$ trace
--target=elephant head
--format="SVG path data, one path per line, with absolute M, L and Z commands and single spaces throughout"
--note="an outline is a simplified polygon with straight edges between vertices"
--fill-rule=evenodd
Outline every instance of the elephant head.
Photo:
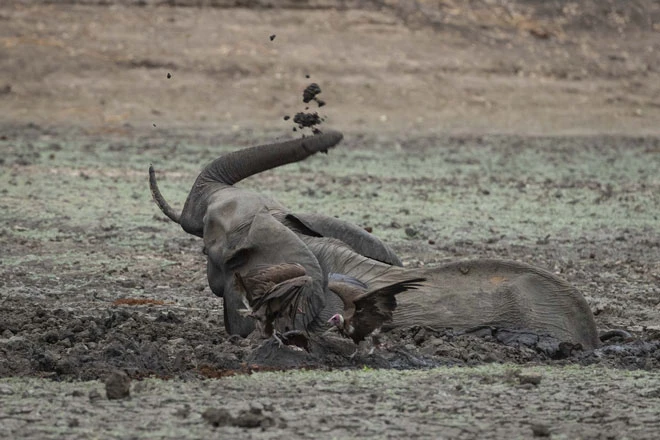
M 176 213 L 164 199 L 158 188 L 153 167 L 149 169 L 151 190 L 156 203 L 165 214 L 189 233 L 203 238 L 205 252 L 207 256 L 207 274 L 209 285 L 214 294 L 224 298 L 225 328 L 231 334 L 248 335 L 254 328 L 254 322 L 237 312 L 244 307 L 234 285 L 234 273 L 243 274 L 256 266 L 289 262 L 301 263 L 314 280 L 312 287 L 314 292 L 308 292 L 309 314 L 317 313 L 323 305 L 322 295 L 327 281 L 316 259 L 294 232 L 282 223 L 287 216 L 286 208 L 267 196 L 233 186 L 237 182 L 257 173 L 286 164 L 302 160 L 318 152 L 325 152 L 340 142 L 344 135 L 335 131 L 328 131 L 322 134 L 290 141 L 254 147 L 226 154 L 213 161 L 200 172 L 188 196 L 181 214 Z M 308 233 L 315 234 L 294 217 L 290 217 L 285 223 L 294 224 Z

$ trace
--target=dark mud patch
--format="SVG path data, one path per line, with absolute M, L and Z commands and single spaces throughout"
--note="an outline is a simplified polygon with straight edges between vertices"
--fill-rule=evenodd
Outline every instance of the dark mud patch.
M 585 352 L 550 338 L 519 331 L 485 328 L 471 333 L 439 332 L 423 328 L 400 329 L 384 335 L 384 347 L 376 349 L 372 355 L 361 352 L 351 357 L 357 348 L 351 341 L 334 335 L 312 335 L 309 351 L 287 346 L 279 347 L 275 341 L 252 338 L 226 337 L 221 319 L 194 311 L 154 305 L 126 306 L 110 306 L 105 310 L 75 310 L 64 308 L 31 307 L 7 299 L 0 307 L 0 377 L 15 376 L 36 376 L 57 379 L 97 379 L 109 376 L 119 369 L 134 378 L 153 376 L 164 378 L 204 378 L 271 370 L 352 368 L 415 369 L 452 365 L 472 366 L 486 363 L 595 364 L 617 367 L 651 369 L 660 367 L 660 341 L 634 341 L 626 344 L 614 343 L 590 352 Z

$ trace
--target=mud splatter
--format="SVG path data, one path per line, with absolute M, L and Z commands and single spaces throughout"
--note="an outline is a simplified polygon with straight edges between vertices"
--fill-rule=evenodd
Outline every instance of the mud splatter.
M 306 87 L 303 92 L 303 101 L 304 103 L 308 103 L 316 98 L 317 95 L 321 93 L 321 89 L 319 85 L 316 83 L 312 83 Z
M 294 116 L 293 121 L 301 128 L 309 127 L 313 127 L 322 123 L 324 119 L 319 116 L 317 112 L 311 113 L 299 112 Z

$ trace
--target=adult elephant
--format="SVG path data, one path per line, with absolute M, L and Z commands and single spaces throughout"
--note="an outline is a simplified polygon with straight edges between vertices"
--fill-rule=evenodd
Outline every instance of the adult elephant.
M 153 166 L 149 169 L 151 191 L 160 209 L 187 232 L 203 238 L 207 262 L 207 276 L 212 292 L 224 299 L 225 327 L 228 333 L 246 336 L 254 330 L 254 321 L 239 312 L 245 305 L 235 283 L 235 274 L 242 276 L 256 268 L 287 263 L 299 263 L 312 280 L 304 289 L 304 306 L 295 322 L 279 322 L 280 330 L 304 326 L 309 332 L 325 327 L 328 318 L 342 311 L 343 305 L 340 299 L 328 289 L 328 274 L 338 273 L 354 277 L 372 288 L 416 276 L 427 278 L 422 287 L 399 295 L 399 305 L 390 326 L 423 325 L 438 328 L 467 328 L 483 325 L 528 329 L 553 335 L 559 339 L 581 344 L 585 348 L 594 348 L 599 341 L 593 316 L 581 294 L 562 280 L 543 270 L 519 263 L 493 260 L 478 260 L 422 270 L 405 269 L 393 251 L 376 237 L 349 223 L 321 214 L 294 213 L 270 197 L 234 185 L 243 179 L 266 170 L 302 160 L 319 152 L 326 152 L 338 144 L 344 136 L 334 130 L 310 137 L 249 148 L 223 155 L 204 168 L 197 178 L 180 214 L 170 207 L 158 189 Z

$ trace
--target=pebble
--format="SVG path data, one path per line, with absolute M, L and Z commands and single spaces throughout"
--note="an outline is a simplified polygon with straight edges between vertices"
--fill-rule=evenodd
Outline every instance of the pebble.
M 226 426 L 232 424 L 233 418 L 229 412 L 229 411 L 223 408 L 209 408 L 200 416 L 205 420 L 212 425 L 216 427 L 221 426 Z
M 115 371 L 108 376 L 105 381 L 106 397 L 110 400 L 125 399 L 130 397 L 130 378 L 123 372 L 119 371 Z
M 537 423 L 531 425 L 533 436 L 536 437 L 549 437 L 550 435 L 550 430 L 548 426 L 543 424 Z
M 535 374 L 531 373 L 532 374 L 520 374 L 518 378 L 520 384 L 531 384 L 536 386 L 540 384 L 543 377 L 539 374 Z

